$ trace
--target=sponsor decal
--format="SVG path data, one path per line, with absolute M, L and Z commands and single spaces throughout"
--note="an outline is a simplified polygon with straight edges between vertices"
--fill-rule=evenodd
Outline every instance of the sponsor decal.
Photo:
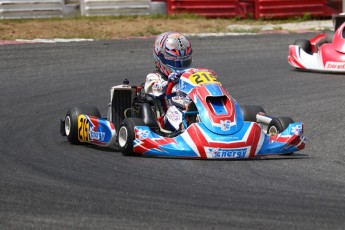
M 105 137 L 105 132 L 92 131 L 91 129 L 90 134 L 90 139 L 93 141 L 98 141 L 103 142 Z
M 136 135 L 137 139 L 142 140 L 146 139 L 147 137 L 148 139 L 149 131 L 147 130 L 141 129 L 137 129 L 136 131 Z
M 180 82 L 181 86 L 180 84 L 181 91 L 182 90 L 186 89 L 186 86 L 185 81 L 180 81 L 181 83 Z
M 345 63 L 343 62 L 327 62 L 326 65 L 326 69 L 341 70 L 345 70 Z
M 303 128 L 301 124 L 299 125 L 294 126 L 291 128 L 291 132 L 289 133 L 294 134 L 296 135 L 299 136 L 302 134 Z
M 214 76 L 209 72 L 197 72 L 189 77 L 190 80 L 195 84 L 200 84 L 211 83 L 218 82 L 217 78 Z
M 79 115 L 78 120 L 78 140 L 81 142 L 91 142 L 96 141 L 103 142 L 105 139 L 106 133 L 102 131 L 102 127 L 100 126 L 96 127 L 87 116 L 83 115 Z
M 179 121 L 183 120 L 182 119 L 182 115 L 180 111 L 174 106 L 170 106 L 168 110 L 166 115 L 169 120 L 174 122 Z
M 89 121 L 85 115 L 79 115 L 78 120 L 78 140 L 81 142 L 87 142 L 89 141 L 89 137 L 88 134 L 90 129 L 90 125 Z
M 155 82 L 152 87 L 153 92 L 161 92 L 162 90 L 165 86 L 165 85 L 160 82 Z
M 214 158 L 243 158 L 245 157 L 247 152 L 247 148 L 231 149 L 233 148 L 214 148 L 206 147 L 205 149 L 208 156 Z
M 222 131 L 226 131 L 230 130 L 231 126 L 231 121 L 229 120 L 220 120 L 221 129 Z

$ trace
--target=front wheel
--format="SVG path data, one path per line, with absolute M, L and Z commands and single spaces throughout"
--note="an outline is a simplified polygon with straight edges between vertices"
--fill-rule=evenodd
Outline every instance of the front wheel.
M 134 152 L 133 147 L 133 143 L 135 139 L 135 132 L 134 127 L 137 126 L 146 126 L 143 120 L 138 118 L 128 118 L 123 120 L 122 124 L 120 126 L 118 133 L 118 143 L 120 151 L 125 155 L 138 155 Z
M 265 109 L 264 111 L 263 107 L 254 105 L 242 105 L 240 106 L 244 121 L 246 121 L 257 122 L 256 115 L 260 113 L 265 113 Z
M 276 135 L 283 132 L 290 124 L 294 123 L 293 119 L 289 117 L 280 117 L 278 118 L 273 118 L 269 124 L 268 126 L 267 133 L 267 134 L 272 135 Z
M 299 39 L 295 41 L 294 44 L 295 45 L 296 45 L 302 48 L 306 53 L 311 54 L 312 54 L 312 47 L 310 41 L 306 39 Z
M 289 117 L 281 117 L 279 118 L 273 118 L 269 124 L 268 127 L 267 131 L 268 135 L 272 136 L 281 133 L 287 128 L 288 128 L 289 124 L 290 124 L 294 123 L 293 119 Z M 283 155 L 293 155 L 293 152 L 288 153 L 282 154 Z

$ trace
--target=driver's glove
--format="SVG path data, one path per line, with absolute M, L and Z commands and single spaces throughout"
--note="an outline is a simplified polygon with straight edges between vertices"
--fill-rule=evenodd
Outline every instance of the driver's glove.
M 180 71 L 175 71 L 177 72 L 172 72 L 168 77 L 168 81 L 170 81 L 174 82 L 174 84 L 178 83 L 179 79 L 181 75 Z

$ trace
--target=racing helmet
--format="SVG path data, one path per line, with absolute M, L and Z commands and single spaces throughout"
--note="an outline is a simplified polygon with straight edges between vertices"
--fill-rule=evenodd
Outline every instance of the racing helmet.
M 190 43 L 188 39 L 183 35 L 179 33 L 175 32 L 166 32 L 157 36 L 154 44 L 153 55 L 156 66 L 162 73 L 168 76 L 171 73 L 175 71 L 181 71 L 191 67 L 192 61 L 192 48 Z

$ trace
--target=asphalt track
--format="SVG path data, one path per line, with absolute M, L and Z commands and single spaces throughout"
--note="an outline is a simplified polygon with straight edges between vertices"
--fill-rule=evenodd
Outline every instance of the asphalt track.
M 171 159 L 127 157 L 111 149 L 70 145 L 59 133 L 59 120 L 70 106 L 87 103 L 98 106 L 105 116 L 110 86 L 120 84 L 126 77 L 133 84 L 140 84 L 153 68 L 151 53 L 153 38 L 141 39 L 54 44 L 29 44 L 0 46 L 0 103 L 0 229 L 334 229 L 345 229 L 345 156 L 344 152 L 345 76 L 296 71 L 287 64 L 288 45 L 298 38 L 309 38 L 313 34 L 289 34 L 209 38 L 191 38 L 194 51 L 194 66 L 213 68 L 227 89 L 239 103 L 261 105 L 272 115 L 290 115 L 297 121 L 303 121 L 308 142 L 305 150 L 291 157 L 268 157 L 256 160 L 236 160 L 228 161 Z

